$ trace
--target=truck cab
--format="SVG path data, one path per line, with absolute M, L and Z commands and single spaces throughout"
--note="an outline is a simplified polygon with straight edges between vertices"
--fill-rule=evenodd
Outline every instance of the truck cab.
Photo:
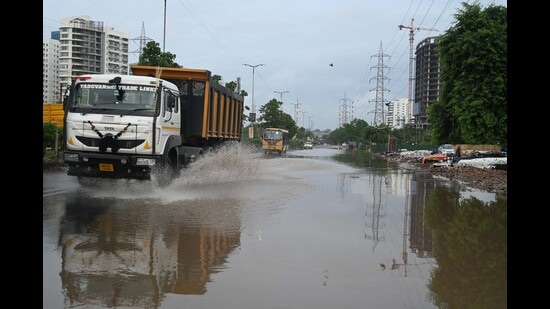
M 104 74 L 82 75 L 74 78 L 68 97 L 65 102 L 65 129 L 66 145 L 63 159 L 69 166 L 68 175 L 76 176 L 81 180 L 86 177 L 144 179 L 150 179 L 153 168 L 178 163 L 177 154 L 169 154 L 172 149 L 181 144 L 181 121 L 178 88 L 172 83 L 152 77 L 142 76 L 124 76 Z

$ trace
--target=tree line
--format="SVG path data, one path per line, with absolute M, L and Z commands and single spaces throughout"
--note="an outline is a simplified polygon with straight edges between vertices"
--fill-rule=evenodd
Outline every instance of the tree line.
M 455 22 L 439 39 L 435 49 L 440 62 L 440 94 L 437 101 L 431 103 L 427 110 L 429 126 L 419 128 L 413 124 L 400 129 L 393 129 L 386 125 L 370 126 L 364 119 L 356 119 L 334 130 L 323 138 L 324 142 L 336 144 L 348 141 L 356 141 L 364 144 L 375 143 L 387 143 L 390 137 L 404 144 L 492 144 L 507 145 L 507 7 L 492 4 L 484 8 L 477 2 L 470 4 L 463 2 L 462 7 L 455 15 Z M 259 108 L 260 115 L 254 125 L 258 128 L 277 127 L 287 129 L 294 138 L 303 139 L 314 135 L 305 128 L 300 128 L 289 114 L 283 112 L 281 108 L 282 103 L 274 98 Z M 139 60 L 139 65 L 147 65 L 171 67 L 182 67 L 175 62 L 176 55 L 168 52 L 161 52 L 158 42 L 150 41 L 143 50 Z M 224 85 L 234 91 L 237 85 L 236 81 L 230 81 Z M 223 77 L 213 74 L 213 81 L 220 82 Z M 244 96 L 249 95 L 242 89 L 240 94 Z M 244 115 L 245 121 L 249 115 Z

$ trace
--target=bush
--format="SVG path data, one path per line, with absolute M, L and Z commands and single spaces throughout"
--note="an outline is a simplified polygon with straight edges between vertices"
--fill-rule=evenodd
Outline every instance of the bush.
M 43 142 L 45 146 L 50 146 L 55 144 L 56 133 L 58 133 L 58 129 L 56 125 L 52 123 L 44 122 L 43 125 Z

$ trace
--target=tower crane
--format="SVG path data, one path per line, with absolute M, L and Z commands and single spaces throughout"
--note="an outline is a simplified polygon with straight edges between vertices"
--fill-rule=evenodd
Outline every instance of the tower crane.
M 404 28 L 409 29 L 410 54 L 409 65 L 409 87 L 408 94 L 407 117 L 407 122 L 412 122 L 411 108 L 412 104 L 412 90 L 413 72 L 412 67 L 413 69 L 413 52 L 414 32 L 419 30 L 436 31 L 440 31 L 436 29 L 430 28 L 417 27 L 413 26 L 414 18 L 412 18 L 411 21 L 410 26 L 398 25 L 399 29 L 401 30 Z

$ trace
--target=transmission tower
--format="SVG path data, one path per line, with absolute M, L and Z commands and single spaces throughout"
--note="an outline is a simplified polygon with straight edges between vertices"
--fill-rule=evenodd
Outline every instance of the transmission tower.
M 374 118 L 373 125 L 377 126 L 385 123 L 384 105 L 390 101 L 384 100 L 384 92 L 389 91 L 388 89 L 384 87 L 384 80 L 387 80 L 388 78 L 384 76 L 384 69 L 389 68 L 388 66 L 384 65 L 384 57 L 389 57 L 389 55 L 383 53 L 382 42 L 380 42 L 379 53 L 370 57 L 378 57 L 378 62 L 376 66 L 370 67 L 377 69 L 376 77 L 374 77 L 369 80 L 376 79 L 376 87 L 370 90 L 375 92 L 375 99 L 368 102 L 374 101 L 375 103 Z
M 293 105 L 294 105 L 294 117 L 293 117 L 296 124 L 298 124 L 298 120 L 299 106 L 301 105 L 298 100 L 297 98 L 297 103 L 289 103 Z
M 339 126 L 349 123 L 353 120 L 354 116 L 353 111 L 353 104 L 349 106 L 348 101 L 352 101 L 346 97 L 346 93 L 345 92 L 344 97 L 345 98 L 340 99 L 340 102 L 344 102 L 343 103 L 339 105 Z
M 414 18 L 412 17 L 410 26 L 398 25 L 399 29 L 401 30 L 404 28 L 409 29 L 410 54 L 409 65 L 409 80 L 408 101 L 407 108 L 406 123 L 412 123 L 414 119 L 413 118 L 411 112 L 412 103 L 412 99 L 413 93 L 412 95 L 413 83 L 413 64 L 414 56 L 413 50 L 414 32 L 418 30 L 439 31 L 436 29 L 431 28 L 413 27 Z
M 141 34 L 140 37 L 138 37 L 131 40 L 136 41 L 140 42 L 139 43 L 139 49 L 132 52 L 133 54 L 137 54 L 138 56 L 138 63 L 141 58 L 142 53 L 148 42 L 153 40 L 153 39 L 146 37 L 145 33 L 144 22 L 142 22 Z

